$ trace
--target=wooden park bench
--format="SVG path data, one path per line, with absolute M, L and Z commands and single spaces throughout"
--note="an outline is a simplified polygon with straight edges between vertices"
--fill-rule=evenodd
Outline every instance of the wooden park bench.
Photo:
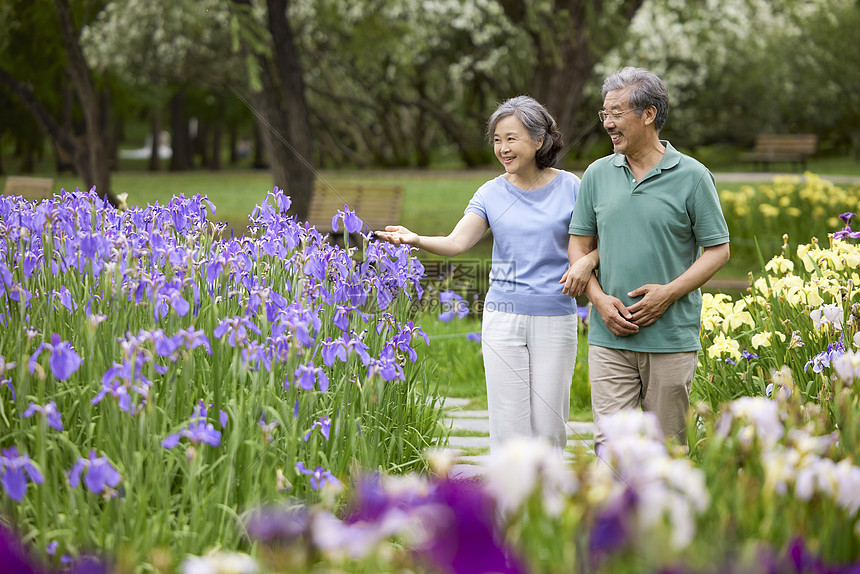
M 339 209 L 343 211 L 345 203 L 365 224 L 364 231 L 382 230 L 387 225 L 394 225 L 400 223 L 403 189 L 399 186 L 371 185 L 336 185 L 331 187 L 321 182 L 317 182 L 308 212 L 308 222 L 322 233 L 333 233 L 332 219 Z M 344 232 L 343 222 L 338 220 L 339 234 Z
M 18 195 L 26 199 L 35 200 L 50 199 L 53 195 L 54 180 L 51 178 L 16 176 L 9 176 L 6 180 L 4 190 L 4 195 Z
M 818 139 L 815 134 L 763 134 L 756 138 L 753 151 L 742 154 L 741 160 L 747 162 L 753 162 L 761 165 L 764 170 L 772 163 L 785 162 L 800 167 L 803 172 L 806 168 L 806 160 L 815 153 Z

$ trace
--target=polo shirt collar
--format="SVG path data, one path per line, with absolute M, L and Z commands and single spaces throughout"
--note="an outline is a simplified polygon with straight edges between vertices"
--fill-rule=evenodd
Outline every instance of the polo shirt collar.
M 676 166 L 680 161 L 681 157 L 681 153 L 674 148 L 668 140 L 660 140 L 663 145 L 665 146 L 666 150 L 662 159 L 655 167 L 652 171 L 659 174 L 662 170 L 670 169 Z M 623 167 L 627 165 L 626 155 L 621 154 L 616 154 L 611 163 L 617 167 Z

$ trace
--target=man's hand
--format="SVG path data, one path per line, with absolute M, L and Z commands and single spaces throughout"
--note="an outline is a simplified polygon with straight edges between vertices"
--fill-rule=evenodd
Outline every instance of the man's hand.
M 639 330 L 639 326 L 632 322 L 632 314 L 620 299 L 612 296 L 606 295 L 599 298 L 597 302 L 592 302 L 609 330 L 615 335 L 621 337 L 636 334 Z
M 672 288 L 667 285 L 655 284 L 646 284 L 628 293 L 629 297 L 638 297 L 643 296 L 643 298 L 630 306 L 629 311 L 632 315 L 631 321 L 640 327 L 645 327 L 652 324 L 663 315 L 670 305 L 677 299 Z

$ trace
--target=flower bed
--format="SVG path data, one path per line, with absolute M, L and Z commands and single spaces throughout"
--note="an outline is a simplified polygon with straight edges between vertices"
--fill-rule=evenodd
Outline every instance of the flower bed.
M 0 511 L 34 548 L 45 549 L 56 563 L 90 551 L 138 562 L 151 561 L 153 552 L 201 553 L 215 544 L 227 549 L 244 544 L 241 516 L 247 509 L 295 496 L 313 501 L 322 486 L 344 481 L 352 465 L 394 473 L 423 468 L 422 451 L 431 444 L 442 412 L 416 358 L 415 346 L 427 343 L 426 335 L 406 317 L 410 299 L 421 296 L 422 267 L 407 249 L 376 242 L 347 250 L 330 245 L 317 231 L 286 216 L 289 200 L 276 188 L 250 217 L 251 230 L 245 237 L 222 239 L 207 214 L 215 209 L 204 197 L 174 197 L 168 204 L 116 211 L 91 193 L 66 193 L 35 205 L 9 195 L 0 199 L 0 421 Z M 346 208 L 335 219 L 352 231 L 361 222 Z

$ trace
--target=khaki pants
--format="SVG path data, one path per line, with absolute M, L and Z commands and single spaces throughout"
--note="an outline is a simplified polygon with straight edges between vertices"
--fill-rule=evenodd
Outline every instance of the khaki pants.
M 674 438 L 682 444 L 686 444 L 685 426 L 689 403 L 689 396 L 698 361 L 698 351 L 675 353 L 650 353 L 621 350 L 589 345 L 589 375 L 591 384 L 592 406 L 595 429 L 594 441 L 596 447 L 604 442 L 605 438 L 600 429 L 600 418 L 628 408 L 641 408 L 654 413 L 657 417 L 664 435 L 668 438 Z

